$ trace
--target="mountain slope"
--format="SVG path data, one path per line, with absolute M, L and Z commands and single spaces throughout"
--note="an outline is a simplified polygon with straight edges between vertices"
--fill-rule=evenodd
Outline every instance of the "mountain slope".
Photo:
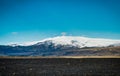
M 68 55 L 73 56 L 87 56 L 94 55 L 92 56 L 101 55 L 115 55 L 120 56 L 120 50 L 119 43 L 120 45 L 120 40 L 103 39 L 99 38 L 93 38 L 81 37 L 65 36 L 60 36 L 58 37 L 50 38 L 35 42 L 32 42 L 23 44 L 1 45 L 0 48 L 0 55 L 5 56 L 5 55 L 10 56 L 55 56 L 53 55 L 58 56 L 70 56 Z
M 11 46 L 20 46 L 18 45 L 25 46 L 36 45 L 45 44 L 43 43 L 48 44 L 49 44 L 53 43 L 55 46 L 60 45 L 69 45 L 81 48 L 86 47 L 101 47 L 113 45 L 120 45 L 120 40 L 105 39 L 99 38 L 89 38 L 85 37 L 73 36 L 57 36 L 59 37 L 49 38 L 45 39 L 40 41 L 30 42 L 22 44 L 13 44 L 15 45 L 12 44 Z

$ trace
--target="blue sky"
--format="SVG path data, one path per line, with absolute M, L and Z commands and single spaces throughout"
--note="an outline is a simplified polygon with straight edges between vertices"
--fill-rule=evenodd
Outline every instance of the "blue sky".
M 52 37 L 61 35 L 62 32 L 64 32 L 68 35 L 79 36 L 96 37 L 105 38 L 116 39 L 120 39 L 120 0 L 0 0 L 0 44 L 4 44 L 12 42 L 19 42 L 34 41 L 43 39 L 48 37 Z

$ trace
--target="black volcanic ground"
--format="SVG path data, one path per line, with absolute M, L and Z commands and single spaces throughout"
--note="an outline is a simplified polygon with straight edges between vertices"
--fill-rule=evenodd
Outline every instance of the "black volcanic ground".
M 0 76 L 120 76 L 120 58 L 76 58 L 78 59 L 70 58 L 37 58 L 31 59 L 33 58 L 25 59 L 27 58 L 20 59 L 10 58 L 12 59 L 8 58 L 0 58 Z

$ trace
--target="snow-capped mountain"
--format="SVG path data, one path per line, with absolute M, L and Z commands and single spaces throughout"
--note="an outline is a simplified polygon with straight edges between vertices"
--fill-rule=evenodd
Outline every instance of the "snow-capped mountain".
M 105 39 L 99 38 L 90 38 L 86 37 L 72 36 L 57 36 L 59 37 L 49 38 L 45 39 L 40 41 L 30 42 L 22 44 L 3 45 L 0 45 L 0 55 L 9 56 L 84 56 L 88 55 L 87 56 L 91 55 L 95 56 L 93 55 L 115 55 L 120 56 L 120 40 Z
M 57 37 L 49 38 L 39 41 L 29 42 L 21 44 L 13 44 L 10 46 L 26 46 L 35 45 L 39 45 L 45 43 L 49 44 L 53 43 L 54 45 L 55 46 L 60 45 L 64 45 L 75 46 L 80 48 L 87 47 L 104 47 L 112 45 L 116 45 L 120 44 L 120 40 L 105 39 L 99 38 L 90 38 L 86 37 L 74 36 L 59 36 Z

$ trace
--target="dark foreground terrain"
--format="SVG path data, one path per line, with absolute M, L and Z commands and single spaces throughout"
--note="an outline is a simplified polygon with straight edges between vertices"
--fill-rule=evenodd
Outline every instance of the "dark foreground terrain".
M 23 59 L 17 58 L 18 59 L 12 58 L 0 58 L 0 76 L 120 76 L 120 58 L 21 58 Z

